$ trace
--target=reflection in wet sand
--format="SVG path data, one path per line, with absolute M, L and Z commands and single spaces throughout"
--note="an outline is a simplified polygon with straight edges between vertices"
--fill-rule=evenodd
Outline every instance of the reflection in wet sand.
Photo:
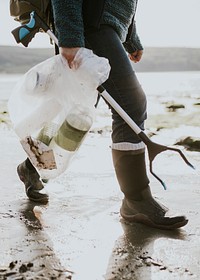
M 163 260 L 158 260 L 153 258 L 154 248 L 154 243 L 157 239 L 161 238 L 170 239 L 177 239 L 184 240 L 184 234 L 180 230 L 174 231 L 165 231 L 161 230 L 151 229 L 145 226 L 138 224 L 129 224 L 122 220 L 121 223 L 124 233 L 124 234 L 117 239 L 110 258 L 106 275 L 105 280 L 115 280 L 126 279 L 126 280 L 161 279 L 159 274 L 158 278 L 152 278 L 152 267 L 154 266 L 161 270 L 166 270 L 168 274 L 168 269 L 165 265 Z
M 23 273 L 23 277 L 34 277 L 31 279 L 71 279 L 72 272 L 68 271 L 68 270 L 61 266 L 59 259 L 56 257 L 52 247 L 52 244 L 48 236 L 43 228 L 43 225 L 40 218 L 40 213 L 37 211 L 35 215 L 34 209 L 36 204 L 28 201 L 23 207 L 20 212 L 21 212 L 20 219 L 26 227 L 27 232 L 25 236 L 26 236 L 26 241 L 20 240 L 22 244 L 23 248 L 22 254 L 26 256 L 26 262 L 21 261 L 20 266 L 19 272 Z M 18 268 L 16 264 L 15 269 Z M 28 263 L 27 260 L 31 260 Z

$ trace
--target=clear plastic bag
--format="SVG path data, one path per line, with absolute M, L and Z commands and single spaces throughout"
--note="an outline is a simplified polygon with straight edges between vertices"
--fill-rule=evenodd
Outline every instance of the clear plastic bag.
M 75 108 L 79 108 L 84 107 L 84 111 L 92 111 L 96 102 L 98 93 L 96 89 L 101 84 L 109 77 L 110 67 L 108 60 L 102 57 L 98 57 L 89 49 L 82 48 L 78 51 L 74 61 L 74 67 L 71 69 L 62 55 L 57 55 L 50 58 L 30 69 L 19 81 L 14 88 L 8 103 L 9 114 L 15 131 L 19 137 L 23 147 L 29 156 L 32 155 L 31 162 L 39 169 L 48 169 L 48 163 L 46 166 L 38 162 L 38 154 L 44 156 L 44 153 L 48 153 L 53 148 L 50 143 L 52 138 L 56 134 L 71 111 Z M 47 138 L 43 137 L 45 130 Z M 34 149 L 31 148 L 30 143 L 34 146 Z M 38 143 L 43 142 L 41 146 Z M 44 140 L 49 137 L 48 141 Z M 51 163 L 49 166 L 53 166 Z
M 110 67 L 107 59 L 97 56 L 91 51 L 82 47 L 75 57 L 76 69 L 70 69 L 66 60 L 60 55 L 54 56 L 48 59 L 32 68 L 22 77 L 14 88 L 8 103 L 10 117 L 15 131 L 18 136 L 23 139 L 27 136 L 33 135 L 47 123 L 57 117 L 61 111 L 67 112 L 73 104 L 85 103 L 87 107 L 95 104 L 97 97 L 97 93 L 96 88 L 108 78 Z

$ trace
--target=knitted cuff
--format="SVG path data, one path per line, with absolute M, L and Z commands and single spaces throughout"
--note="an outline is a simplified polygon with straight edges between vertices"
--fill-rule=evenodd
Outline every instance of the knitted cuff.
M 123 43 L 123 45 L 127 52 L 130 54 L 138 50 L 143 50 L 143 46 L 141 44 L 139 40 L 138 41 L 134 40 L 136 41 L 132 41 L 130 38 L 129 40 Z
M 136 24 L 135 21 L 132 27 L 132 31 L 130 37 L 123 43 L 124 47 L 129 54 L 130 54 L 138 50 L 143 50 L 143 47 L 140 41 L 139 37 L 137 33 L 136 26 Z

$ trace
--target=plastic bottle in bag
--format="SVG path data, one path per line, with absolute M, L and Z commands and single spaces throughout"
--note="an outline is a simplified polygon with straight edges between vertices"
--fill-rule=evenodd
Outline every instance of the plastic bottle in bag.
M 8 104 L 10 116 L 16 133 L 22 139 L 28 136 L 32 135 L 36 133 L 48 122 L 56 117 L 60 112 L 63 108 L 61 103 L 56 99 L 54 86 L 55 80 L 55 73 L 43 73 L 38 71 L 37 69 L 33 68 L 26 73 L 18 83 L 14 89 Z M 57 78 L 55 82 L 59 82 L 59 78 Z
M 85 107 L 79 104 L 73 106 L 66 116 L 66 118 L 57 132 L 50 142 L 49 147 L 53 150 L 56 163 L 57 169 L 48 170 L 46 169 L 40 170 L 40 174 L 43 179 L 48 179 L 56 177 L 65 171 L 68 167 L 72 159 L 78 150 L 90 129 L 93 123 L 94 112 L 94 108 L 90 107 Z M 44 141 L 50 141 L 47 137 Z
M 51 90 L 55 77 L 54 78 L 55 74 L 53 73 L 40 73 L 39 71 L 33 70 L 27 73 L 24 85 L 23 85 L 27 96 L 28 95 L 35 95 L 37 94 L 41 96 L 48 95 L 49 97 L 52 96 L 52 92 Z
M 59 129 L 58 124 L 57 124 L 53 122 L 48 122 L 50 123 L 46 123 L 45 125 L 40 131 L 37 137 L 37 141 L 38 140 L 42 142 L 48 146 L 49 146 L 52 139 L 54 137 L 58 130 Z

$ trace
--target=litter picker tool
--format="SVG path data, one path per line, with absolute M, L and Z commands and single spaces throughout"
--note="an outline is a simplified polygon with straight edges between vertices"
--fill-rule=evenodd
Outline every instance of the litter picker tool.
M 149 160 L 150 169 L 150 173 L 160 182 L 166 190 L 166 186 L 162 179 L 157 176 L 153 170 L 153 161 L 157 155 L 165 151 L 169 150 L 178 153 L 187 165 L 194 169 L 194 167 L 188 160 L 180 149 L 159 144 L 152 141 L 137 125 L 129 116 L 119 105 L 109 94 L 101 84 L 97 89 L 100 96 L 110 104 L 110 105 L 120 116 L 132 129 L 137 135 L 145 144 L 147 148 Z M 38 31 L 42 30 L 48 34 L 54 43 L 58 46 L 58 39 L 50 29 L 48 25 L 38 16 L 36 12 L 33 11 L 30 15 L 30 21 L 26 24 L 19 27 L 13 30 L 12 33 L 16 39 L 17 43 L 22 43 L 26 48 L 29 43 Z

